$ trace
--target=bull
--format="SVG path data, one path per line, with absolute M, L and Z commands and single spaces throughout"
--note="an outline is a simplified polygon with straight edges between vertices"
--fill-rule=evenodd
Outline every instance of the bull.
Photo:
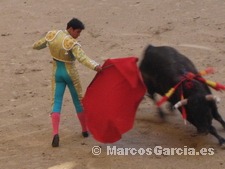
M 145 49 L 143 57 L 140 63 L 139 68 L 141 73 L 148 92 L 150 98 L 157 104 L 156 94 L 163 96 L 172 88 L 178 84 L 181 84 L 176 89 L 172 95 L 167 101 L 172 104 L 170 107 L 172 111 L 174 107 L 179 109 L 180 113 L 184 107 L 186 116 L 187 121 L 194 125 L 199 133 L 207 134 L 209 133 L 216 137 L 220 145 L 223 146 L 225 145 L 225 139 L 217 133 L 216 128 L 212 124 L 212 120 L 214 119 L 221 123 L 221 124 L 225 130 L 225 123 L 218 111 L 216 103 L 217 98 L 213 96 L 208 85 L 194 78 L 185 78 L 189 74 L 195 75 L 199 73 L 197 69 L 191 60 L 173 48 L 168 46 L 154 46 L 150 45 Z M 158 112 L 163 116 L 163 111 L 158 105 Z M 181 99 L 181 95 L 182 95 L 184 99 Z M 201 78 L 200 74 L 198 78 Z

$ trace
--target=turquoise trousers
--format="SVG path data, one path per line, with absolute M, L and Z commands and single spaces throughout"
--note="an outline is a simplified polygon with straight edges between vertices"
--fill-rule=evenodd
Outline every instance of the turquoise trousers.
M 67 85 L 67 87 L 68 87 L 77 113 L 83 112 L 83 107 L 81 101 L 81 93 L 82 91 L 80 83 L 78 74 L 76 69 L 74 63 L 65 63 L 60 61 L 54 60 L 53 61 L 53 66 L 52 85 L 53 94 L 52 103 L 52 112 L 56 112 L 60 113 L 61 111 L 63 100 L 64 93 Z

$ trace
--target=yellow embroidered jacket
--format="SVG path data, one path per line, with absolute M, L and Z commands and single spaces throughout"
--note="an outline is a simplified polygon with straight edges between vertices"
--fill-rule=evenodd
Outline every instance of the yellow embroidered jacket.
M 45 37 L 42 38 L 33 44 L 33 49 L 35 49 L 39 50 L 44 48 L 48 46 L 48 47 L 53 58 L 59 61 L 65 62 L 68 63 L 73 63 L 76 59 L 81 63 L 89 68 L 94 70 L 96 66 L 100 65 L 93 60 L 88 57 L 81 48 L 81 46 L 77 41 L 77 40 L 72 37 L 65 29 L 65 31 L 59 30 L 52 30 L 47 33 Z

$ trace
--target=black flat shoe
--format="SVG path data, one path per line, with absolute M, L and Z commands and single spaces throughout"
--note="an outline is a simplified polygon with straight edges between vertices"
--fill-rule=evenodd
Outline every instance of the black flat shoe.
M 82 136 L 84 137 L 88 137 L 89 135 L 88 131 L 84 131 L 86 132 L 82 132 Z
M 57 134 L 55 135 L 54 136 L 52 142 L 52 147 L 59 147 L 59 135 Z

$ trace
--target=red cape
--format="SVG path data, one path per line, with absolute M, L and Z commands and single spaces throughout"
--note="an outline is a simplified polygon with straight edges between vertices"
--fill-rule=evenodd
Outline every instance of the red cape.
M 95 77 L 88 87 L 84 97 L 83 101 L 86 117 L 87 126 L 90 132 L 97 141 L 104 143 L 112 143 L 117 141 L 121 138 L 123 134 L 133 128 L 134 121 L 137 108 L 145 93 L 146 89 L 141 77 L 139 70 L 136 63 L 138 59 L 135 57 L 125 57 L 127 58 L 110 59 L 106 60 L 102 67 L 104 68 L 101 72 L 97 73 Z

